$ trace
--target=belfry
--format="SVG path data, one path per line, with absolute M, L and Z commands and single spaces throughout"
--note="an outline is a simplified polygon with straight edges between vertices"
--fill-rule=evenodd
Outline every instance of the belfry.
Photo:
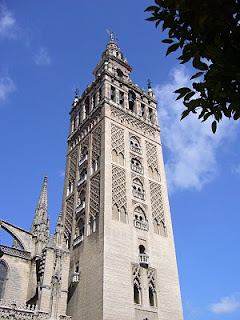
M 183 320 L 182 307 L 174 243 L 160 136 L 155 97 L 149 80 L 147 91 L 141 89 L 131 81 L 130 74 L 132 69 L 118 45 L 112 32 L 110 38 L 94 71 L 94 80 L 81 95 L 76 91 L 70 114 L 70 127 L 68 143 L 62 211 L 59 216 L 55 234 L 49 236 L 49 219 L 47 211 L 47 177 L 45 179 L 30 232 L 25 231 L 2 220 L 0 225 L 13 236 L 16 247 L 0 246 L 3 253 L 0 263 L 0 292 L 2 300 L 0 306 L 0 319 L 8 319 L 9 312 L 14 312 L 15 316 L 21 313 L 23 319 L 119 320 Z M 17 264 L 24 266 L 24 271 L 18 270 L 21 290 L 13 293 L 16 283 L 11 280 Z

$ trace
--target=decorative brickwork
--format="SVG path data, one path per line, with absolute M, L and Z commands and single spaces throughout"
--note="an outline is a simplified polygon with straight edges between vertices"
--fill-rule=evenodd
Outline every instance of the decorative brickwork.
M 80 159 L 81 159 L 83 155 L 83 152 L 86 148 L 88 151 L 89 147 L 89 137 L 87 137 L 82 143 L 81 141 L 80 148 Z
M 94 164 L 99 158 L 101 154 L 101 125 L 100 125 L 93 131 L 92 136 L 92 166 L 94 166 Z
M 140 287 L 141 285 L 141 275 L 140 266 L 136 264 L 137 265 L 133 264 L 132 267 L 132 275 L 133 283 L 137 282 Z
M 146 135 L 155 136 L 156 130 L 149 125 L 143 121 L 142 120 L 144 119 L 139 120 L 125 112 L 113 106 L 111 106 L 111 113 L 114 118 L 115 118 L 121 123 L 125 125 L 128 125 L 137 129 L 141 130 L 145 136 Z
M 125 207 L 125 210 L 127 206 L 126 189 L 126 173 L 125 169 L 122 168 L 114 165 L 112 165 L 112 205 L 116 205 L 119 207 L 117 208 Z
M 150 185 L 150 192 L 151 202 L 152 216 L 154 220 L 155 218 L 157 222 L 160 223 L 161 221 L 165 221 L 164 211 L 163 204 L 161 189 L 161 185 L 152 181 L 149 181 Z
M 146 141 L 146 149 L 147 161 L 148 167 L 151 167 L 153 171 L 155 169 L 159 170 L 158 169 L 158 161 L 157 150 L 156 146 L 151 143 L 150 143 Z
M 147 271 L 147 273 L 148 285 L 153 287 L 155 291 L 156 287 L 156 270 L 151 268 L 150 270 L 150 267 Z
M 71 195 L 66 201 L 66 208 L 65 225 L 65 232 L 67 236 L 68 237 L 71 233 L 72 229 L 72 225 L 74 210 L 74 195 Z
M 111 138 L 112 150 L 114 150 L 118 153 L 116 154 L 122 153 L 124 156 L 124 129 L 121 128 L 113 124 L 111 124 Z
M 96 217 L 99 213 L 100 194 L 100 173 L 98 173 L 91 179 L 90 184 L 90 217 Z
M 71 153 L 69 163 L 69 179 L 67 180 L 71 181 L 74 181 L 76 178 L 77 160 L 77 151 L 76 149 Z
M 31 253 L 26 251 L 19 250 L 15 248 L 6 246 L 4 245 L 0 245 L 0 249 L 2 250 L 4 254 L 7 254 L 13 256 L 18 257 L 29 260 L 30 258 L 31 260 Z

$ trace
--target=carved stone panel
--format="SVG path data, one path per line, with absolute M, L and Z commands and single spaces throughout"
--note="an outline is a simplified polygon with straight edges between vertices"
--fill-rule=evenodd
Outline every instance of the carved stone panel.
M 158 170 L 158 164 L 157 147 L 155 145 L 151 143 L 146 141 L 146 147 L 147 163 L 149 168 L 150 166 L 153 170 L 156 169 Z
M 99 213 L 100 194 L 100 173 L 97 173 L 90 181 L 90 217 L 94 217 L 95 218 Z
M 161 185 L 152 181 L 149 181 L 150 185 L 150 191 L 151 203 L 152 215 L 153 219 L 156 219 L 156 221 L 160 222 L 165 220 L 164 211 L 163 202 L 162 198 Z
M 125 145 L 124 144 L 124 129 L 121 128 L 113 124 L 111 124 L 111 140 L 112 150 L 114 150 L 118 153 L 116 154 L 122 153 L 124 157 Z
M 120 167 L 113 165 L 112 166 L 112 202 L 113 206 L 115 203 L 118 207 L 119 208 L 124 207 L 126 210 L 127 205 L 126 190 L 126 170 Z
M 100 125 L 93 131 L 92 136 L 92 164 L 94 164 L 96 160 L 97 161 L 101 154 L 101 125 Z

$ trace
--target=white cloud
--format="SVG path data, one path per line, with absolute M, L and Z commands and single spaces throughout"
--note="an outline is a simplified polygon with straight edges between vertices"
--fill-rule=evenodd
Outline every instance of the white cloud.
M 4 76 L 6 77 L 0 77 L 0 100 L 5 100 L 8 96 L 11 93 L 16 90 L 16 89 L 15 85 L 13 81 L 9 76 Z
M 240 310 L 240 294 L 238 293 L 236 293 L 236 294 L 229 296 L 221 298 L 220 302 L 212 304 L 209 308 L 210 310 L 211 311 L 216 314 L 231 313 L 236 312 L 234 311 Z
M 49 54 L 46 48 L 44 47 L 40 47 L 40 48 L 36 54 L 34 58 L 34 60 L 36 64 L 36 65 L 41 66 L 46 66 L 51 64 L 51 59 Z
M 235 168 L 233 168 L 232 173 L 235 174 L 240 174 L 240 164 L 238 164 L 238 166 L 237 164 Z
M 9 38 L 14 38 L 16 35 L 16 21 L 12 13 L 2 4 L 0 6 L 0 37 Z
M 191 320 L 195 320 L 199 319 L 200 314 L 201 316 L 201 311 L 199 307 L 196 307 L 196 306 L 192 304 L 192 302 L 188 300 L 184 303 L 184 307 L 185 311 L 184 309 L 185 318 Z
M 200 190 L 204 184 L 210 181 L 215 177 L 217 170 L 216 153 L 222 141 L 233 133 L 234 127 L 233 123 L 227 119 L 223 119 L 219 126 L 215 135 L 211 132 L 211 121 L 203 123 L 197 119 L 197 115 L 191 114 L 184 120 L 180 121 L 182 111 L 185 110 L 182 100 L 175 101 L 177 95 L 172 92 L 181 87 L 190 86 L 190 76 L 185 67 L 180 66 L 172 70 L 170 74 L 170 82 L 164 85 L 157 85 L 154 90 L 158 101 L 159 119 L 161 131 L 162 142 L 167 149 L 169 157 L 165 167 L 166 171 L 169 189 L 171 193 L 177 189 L 188 189 L 193 188 Z

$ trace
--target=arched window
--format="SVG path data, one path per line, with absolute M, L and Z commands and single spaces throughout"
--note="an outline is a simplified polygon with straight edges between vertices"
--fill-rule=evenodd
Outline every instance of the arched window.
M 139 206 L 137 207 L 136 207 L 134 211 L 136 221 L 137 220 L 142 221 L 146 221 L 146 216 L 144 210 Z
M 150 166 L 149 165 L 148 172 L 149 177 L 153 179 L 154 178 L 153 171 L 152 167 Z
M 115 220 L 119 220 L 119 210 L 117 205 L 115 204 L 112 209 L 112 218 Z
M 156 293 L 152 287 L 149 287 L 149 305 L 152 306 L 156 306 L 156 302 L 155 299 L 156 301 L 155 297 Z
M 121 207 L 120 210 L 120 221 L 125 223 L 129 222 L 128 221 L 127 213 L 124 207 Z
M 133 112 L 134 110 L 135 101 L 136 97 L 135 93 L 131 90 L 128 92 L 128 98 L 129 110 Z
M 154 169 L 153 176 L 155 180 L 159 181 L 159 174 L 157 169 Z
M 130 139 L 130 149 L 135 152 L 140 153 L 141 153 L 141 148 L 139 140 L 134 136 L 133 135 Z
M 134 226 L 139 229 L 141 229 L 147 231 L 148 231 L 148 224 L 144 210 L 139 206 L 135 208 L 134 213 Z
M 80 218 L 78 224 L 79 236 L 82 236 L 83 238 L 84 234 L 85 223 L 83 218 Z
M 6 284 L 7 279 L 8 269 L 6 262 L 4 260 L 0 260 L 0 299 L 3 299 L 4 297 L 4 292 Z
M 139 173 L 143 174 L 141 173 L 143 173 L 143 168 L 141 163 L 138 159 L 134 158 L 132 158 L 131 161 L 131 169 L 136 172 Z
M 155 218 L 153 221 L 154 232 L 157 234 L 159 234 L 163 236 L 167 236 L 167 232 L 165 224 L 163 220 L 160 221 L 160 222 Z
M 87 178 L 87 168 L 84 168 L 80 173 L 80 183 L 84 182 Z
M 95 232 L 96 232 L 96 217 L 92 216 L 91 215 L 89 222 L 89 233 L 88 233 L 89 235 Z
M 141 289 L 140 284 L 137 279 L 135 279 L 134 284 L 134 303 L 137 304 L 141 304 Z
M 123 166 L 124 164 L 124 155 L 121 153 L 119 153 L 119 164 Z
M 141 181 L 139 180 L 141 179 L 135 178 L 133 181 L 132 189 L 133 193 L 133 196 L 138 198 L 144 200 L 145 196 L 145 191 L 143 190 L 143 186 Z
M 140 245 L 139 248 L 139 253 L 141 254 L 145 254 L 145 247 L 142 245 Z
M 118 158 L 116 150 L 113 150 L 112 153 L 112 161 L 117 163 L 117 158 Z

